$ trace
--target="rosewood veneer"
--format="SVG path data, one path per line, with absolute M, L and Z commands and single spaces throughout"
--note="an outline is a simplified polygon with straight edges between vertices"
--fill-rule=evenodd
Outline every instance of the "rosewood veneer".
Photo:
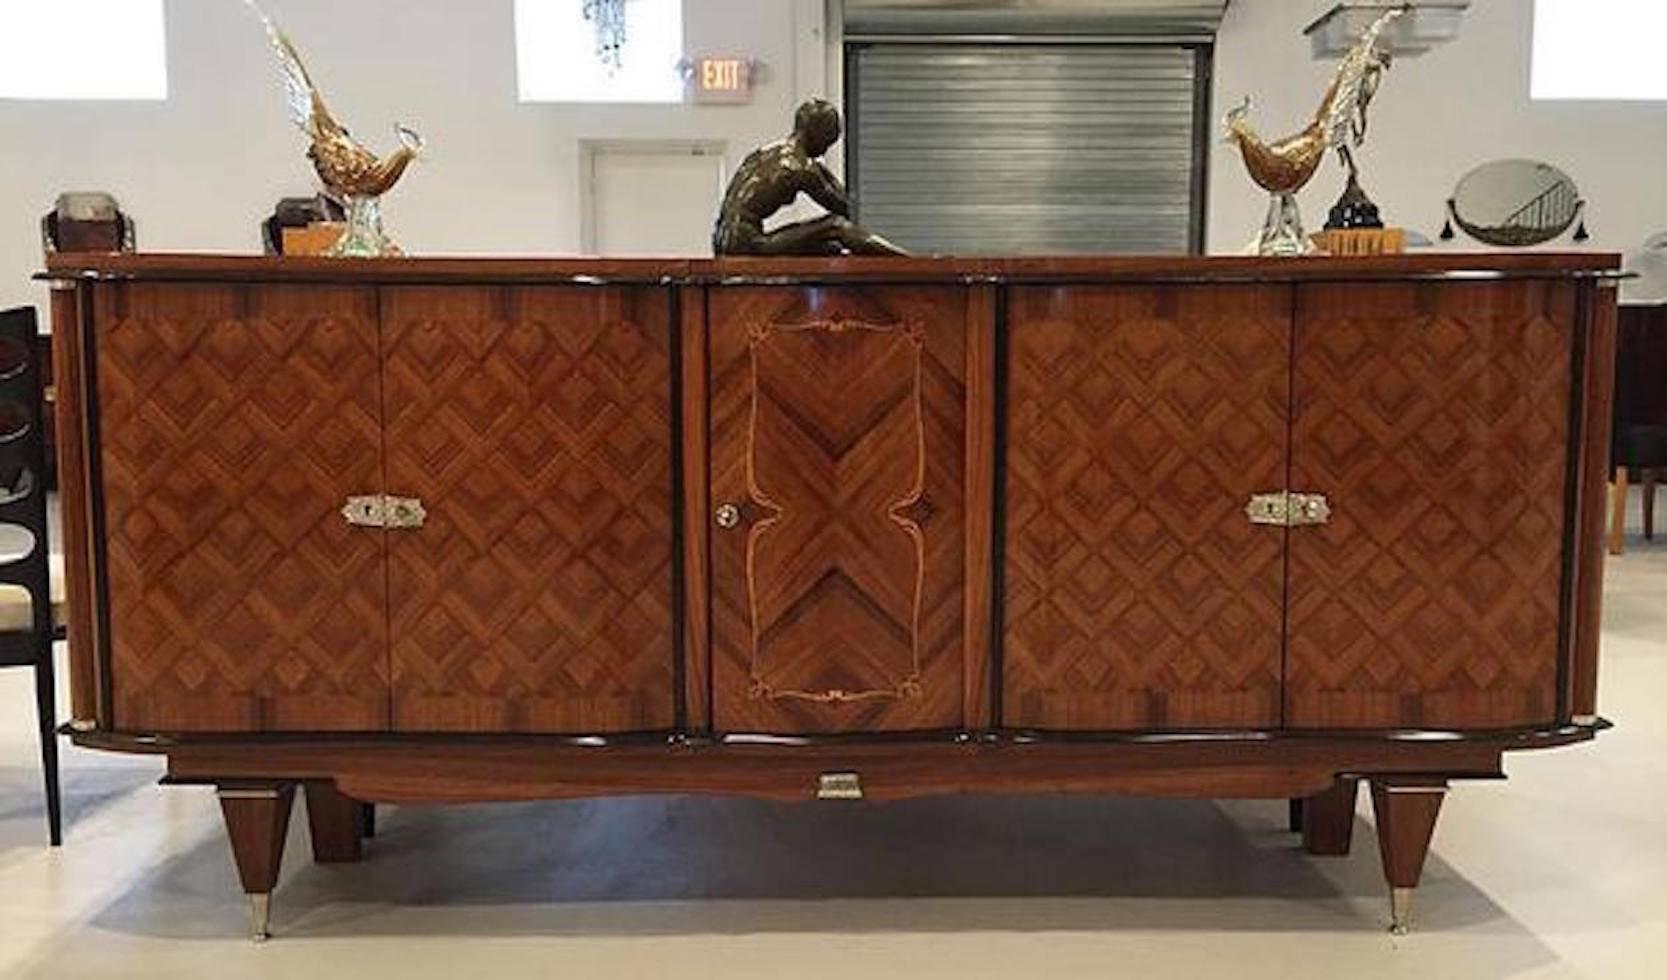
M 1348 852 L 1358 782 L 1370 784 L 1399 929 L 1450 782 L 1501 776 L 1504 752 L 1585 741 L 1600 730 L 1595 690 L 1614 341 L 1614 256 L 1529 253 L 1318 259 L 333 260 L 159 255 L 52 257 L 76 741 L 91 747 L 166 754 L 171 781 L 219 785 L 236 860 L 263 933 L 293 791 L 304 785 L 317 860 L 358 860 L 369 804 L 552 799 L 616 793 L 735 793 L 782 799 L 894 799 L 948 792 L 1066 792 L 1293 799 L 1309 853 Z

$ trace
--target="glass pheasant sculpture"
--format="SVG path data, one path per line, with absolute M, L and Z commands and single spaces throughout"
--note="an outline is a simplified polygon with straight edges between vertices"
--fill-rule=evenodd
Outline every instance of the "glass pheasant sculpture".
M 383 160 L 354 140 L 347 129 L 333 118 L 289 38 L 253 0 L 244 0 L 262 21 L 279 61 L 292 120 L 312 140 L 307 154 L 327 191 L 347 205 L 347 227 L 340 239 L 323 253 L 328 256 L 360 258 L 399 255 L 403 253 L 382 229 L 380 198 L 398 182 L 411 162 L 420 157 L 425 143 L 414 131 L 402 126 L 394 126 L 401 147 Z
M 1238 146 L 1250 177 L 1271 195 L 1268 213 L 1256 247 L 1258 254 L 1287 256 L 1313 253 L 1316 249 L 1304 231 L 1295 195 L 1313 176 L 1328 150 L 1336 149 L 1354 177 L 1353 150 L 1364 140 L 1367 107 L 1390 60 L 1389 52 L 1378 47 L 1382 31 L 1408 8 L 1400 7 L 1385 12 L 1366 31 L 1341 61 L 1313 121 L 1300 133 L 1273 143 L 1264 142 L 1248 121 L 1249 97 L 1226 115 L 1227 141 Z

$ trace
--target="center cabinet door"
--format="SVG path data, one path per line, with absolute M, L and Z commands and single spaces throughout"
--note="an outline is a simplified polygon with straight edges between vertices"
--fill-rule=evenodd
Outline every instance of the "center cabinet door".
M 394 729 L 401 731 L 526 732 L 580 734 L 670 730 L 674 723 L 672 406 L 669 292 L 659 286 L 449 287 L 387 288 L 382 294 L 388 494 L 420 498 L 428 514 L 423 528 L 387 531 Z
M 949 729 L 964 723 L 968 650 L 965 638 L 968 346 L 986 335 L 987 296 L 962 287 L 716 287 L 709 296 L 713 724 L 725 732 L 808 733 Z
M 1003 725 L 1040 730 L 1113 731 L 1276 727 L 1280 721 L 1285 529 L 1251 524 L 1245 512 L 1252 495 L 1284 489 L 1287 477 L 1292 295 L 1289 286 L 1163 286 L 1015 288 L 1008 306 L 1008 398 L 1002 615 Z

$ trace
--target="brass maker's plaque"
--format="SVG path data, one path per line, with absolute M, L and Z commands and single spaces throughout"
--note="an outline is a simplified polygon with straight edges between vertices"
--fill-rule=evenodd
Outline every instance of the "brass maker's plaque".
M 822 774 L 819 778 L 816 796 L 818 800 L 862 800 L 864 797 L 859 774 L 855 772 L 831 772 Z

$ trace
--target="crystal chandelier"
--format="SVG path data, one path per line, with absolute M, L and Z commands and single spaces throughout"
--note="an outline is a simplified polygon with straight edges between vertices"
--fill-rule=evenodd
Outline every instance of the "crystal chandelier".
M 622 67 L 622 53 L 626 40 L 626 0 L 584 0 L 583 12 L 585 18 L 595 24 L 597 57 L 612 70 Z

